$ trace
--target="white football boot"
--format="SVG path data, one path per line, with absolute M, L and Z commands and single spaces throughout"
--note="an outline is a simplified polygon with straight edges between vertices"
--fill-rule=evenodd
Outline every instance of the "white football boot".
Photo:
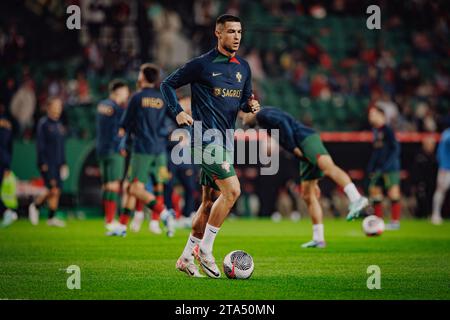
M 2 227 L 7 227 L 11 225 L 12 223 L 18 219 L 18 216 L 16 212 L 10 209 L 6 209 L 8 210 L 5 210 L 2 223 Z
M 108 236 L 112 236 L 125 237 L 126 235 L 127 226 L 119 223 L 120 224 L 116 224 L 116 226 L 110 231 L 105 234 Z
M 186 257 L 181 256 L 177 261 L 176 265 L 176 269 L 187 274 L 188 276 L 193 277 L 204 277 L 199 271 L 198 267 L 195 265 L 193 256 L 189 259 L 184 258 Z
M 195 258 L 199 263 L 201 267 L 205 274 L 212 278 L 220 278 L 221 274 L 220 270 L 215 262 L 215 259 L 211 252 L 208 254 L 203 252 L 198 245 L 194 247 L 193 254 Z
M 162 229 L 161 231 L 159 220 L 151 220 L 149 224 L 149 229 L 153 234 L 157 234 L 158 235 L 162 234 Z
M 50 226 L 62 228 L 66 226 L 66 223 L 62 220 L 59 219 L 55 217 L 52 218 L 47 220 L 47 225 Z

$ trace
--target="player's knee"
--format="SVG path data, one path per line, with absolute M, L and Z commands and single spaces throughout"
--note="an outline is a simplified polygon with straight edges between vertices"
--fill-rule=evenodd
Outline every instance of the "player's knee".
M 315 183 L 311 182 L 307 182 L 302 185 L 302 191 L 301 195 L 303 200 L 308 204 L 312 203 L 315 199 L 317 199 L 318 194 L 317 191 L 318 187 Z
M 141 183 L 137 182 L 132 182 L 134 183 L 131 183 L 129 187 L 129 191 L 130 195 L 135 196 L 136 196 L 136 195 L 142 188 L 142 187 Z
M 392 201 L 399 201 L 401 197 L 399 192 L 394 192 L 389 194 L 388 195 L 389 199 Z
M 241 191 L 240 186 L 236 186 L 227 191 L 228 192 L 223 193 L 224 197 L 229 201 L 234 203 L 239 197 L 241 193 Z
M 302 193 L 302 199 L 308 204 L 312 203 L 316 198 L 316 195 L 313 189 L 307 191 Z
M 203 201 L 203 203 L 204 211 L 209 214 L 209 212 L 210 212 L 214 202 L 213 201 L 208 199 L 209 200 Z
M 335 171 L 336 173 L 337 167 L 331 159 L 330 161 L 325 163 L 327 164 L 322 167 L 324 168 L 321 168 L 324 173 L 325 176 L 331 176 Z
M 317 164 L 322 171 L 324 171 L 334 166 L 334 163 L 332 159 L 329 155 L 320 155 L 317 159 Z

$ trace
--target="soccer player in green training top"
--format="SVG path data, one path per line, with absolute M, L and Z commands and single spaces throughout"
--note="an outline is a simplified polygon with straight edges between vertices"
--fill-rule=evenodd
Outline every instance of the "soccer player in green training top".
M 198 269 L 194 263 L 194 257 L 198 260 L 203 271 L 212 278 L 219 278 L 221 274 L 213 255 L 213 245 L 215 238 L 223 223 L 240 194 L 240 185 L 232 164 L 233 156 L 231 143 L 233 139 L 227 139 L 227 130 L 234 129 L 238 111 L 255 112 L 259 111 L 259 102 L 252 97 L 251 73 L 248 63 L 236 54 L 241 42 L 242 31 L 241 22 L 238 17 L 230 15 L 222 15 L 216 20 L 215 35 L 218 40 L 217 47 L 199 57 L 193 59 L 167 77 L 161 84 L 161 90 L 170 111 L 176 118 L 178 125 L 186 125 L 190 126 L 196 121 L 201 121 L 201 131 L 193 133 L 192 140 L 199 135 L 203 137 L 201 143 L 194 143 L 194 158 L 199 150 L 203 154 L 201 166 L 202 202 L 193 220 L 192 230 L 184 250 L 176 265 L 177 269 L 186 273 L 191 276 L 200 276 Z M 175 89 L 188 84 L 191 84 L 192 106 L 192 118 L 188 113 L 184 112 L 177 99 Z M 208 136 L 209 128 L 221 134 L 222 139 L 212 139 Z M 194 126 L 194 131 L 199 127 Z
M 320 189 L 318 183 L 320 178 L 326 176 L 342 187 L 350 201 L 349 210 L 347 219 L 350 220 L 358 216 L 363 209 L 368 206 L 368 199 L 360 195 L 358 191 L 348 175 L 341 169 L 335 165 L 331 157 L 320 139 L 320 135 L 310 128 L 305 126 L 296 120 L 289 114 L 277 108 L 269 107 L 263 107 L 256 115 L 239 113 L 244 125 L 253 125 L 258 123 L 260 127 L 267 129 L 279 129 L 280 145 L 300 159 L 301 186 L 303 198 L 307 204 L 308 210 L 313 222 L 313 240 L 301 246 L 305 248 L 324 248 L 326 245 L 324 237 L 323 214 L 319 201 L 320 193 Z

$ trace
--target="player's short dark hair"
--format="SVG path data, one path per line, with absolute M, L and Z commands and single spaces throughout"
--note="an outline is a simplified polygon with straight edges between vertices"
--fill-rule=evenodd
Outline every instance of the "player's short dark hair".
M 108 86 L 109 92 L 111 93 L 118 89 L 123 87 L 127 87 L 128 86 L 126 82 L 122 80 L 118 79 L 111 80 Z
M 220 16 L 216 19 L 216 25 L 223 25 L 227 22 L 240 22 L 241 24 L 241 21 L 239 17 L 229 14 L 224 14 Z
M 159 69 L 157 65 L 150 63 L 146 63 L 142 65 L 141 64 L 140 70 L 143 74 L 146 81 L 152 84 L 157 82 L 159 79 L 160 70 Z

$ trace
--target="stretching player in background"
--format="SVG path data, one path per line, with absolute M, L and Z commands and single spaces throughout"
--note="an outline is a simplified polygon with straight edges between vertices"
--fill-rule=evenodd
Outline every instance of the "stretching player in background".
M 105 216 L 106 230 L 111 231 L 114 224 L 114 219 L 117 211 L 117 207 L 120 207 L 120 194 L 121 180 L 123 176 L 125 168 L 125 144 L 124 138 L 118 136 L 121 118 L 125 110 L 127 101 L 129 97 L 129 89 L 126 83 L 120 80 L 112 80 L 109 85 L 109 98 L 102 101 L 97 105 L 96 128 L 97 135 L 96 144 L 97 157 L 100 165 L 102 181 L 103 201 L 103 208 Z
M 269 107 L 263 107 L 256 115 L 252 114 L 247 114 L 240 112 L 239 116 L 242 120 L 244 125 L 254 126 L 258 123 L 261 128 L 268 129 L 278 129 L 279 133 L 280 145 L 300 159 L 300 168 L 301 188 L 302 196 L 307 205 L 308 211 L 312 219 L 313 227 L 313 240 L 302 245 L 303 248 L 324 248 L 326 244 L 324 237 L 323 212 L 319 200 L 321 192 L 318 183 L 323 176 L 327 176 L 342 188 L 350 201 L 349 212 L 347 216 L 347 220 L 353 219 L 359 216 L 360 212 L 368 205 L 368 199 L 360 195 L 360 194 L 348 175 L 344 171 L 334 164 L 333 160 L 324 146 L 318 133 L 297 121 L 289 114 L 277 108 Z
M 193 221 L 192 230 L 182 254 L 175 265 L 177 269 L 191 276 L 197 277 L 201 276 L 194 262 L 194 257 L 198 260 L 202 269 L 209 277 L 219 278 L 221 274 L 213 255 L 213 247 L 214 241 L 225 219 L 234 205 L 240 194 L 240 185 L 233 166 L 233 137 L 228 137 L 226 130 L 234 129 L 238 111 L 255 112 L 259 109 L 259 102 L 252 97 L 251 71 L 247 62 L 235 54 L 239 48 L 242 34 L 240 18 L 230 15 L 221 15 L 216 21 L 215 35 L 218 39 L 217 47 L 199 57 L 193 59 L 167 77 L 161 84 L 161 90 L 171 113 L 176 119 L 178 126 L 193 125 L 194 121 L 201 121 L 201 133 L 199 127 L 193 126 L 200 132 L 195 132 L 191 137 L 194 158 L 201 163 L 202 202 Z M 176 93 L 176 89 L 191 84 L 192 107 L 192 117 L 180 106 Z M 221 133 L 221 139 L 205 134 L 208 129 Z M 202 141 L 195 141 L 193 136 L 203 136 Z
M 122 118 L 120 126 L 120 136 L 133 134 L 133 147 L 130 162 L 129 184 L 127 202 L 119 218 L 120 223 L 109 233 L 110 235 L 125 236 L 130 215 L 135 209 L 137 199 L 141 201 L 154 213 L 154 218 L 151 223 L 161 215 L 161 219 L 167 222 L 167 232 L 168 236 L 172 236 L 174 231 L 173 220 L 169 211 L 165 209 L 164 203 L 163 192 L 160 181 L 155 181 L 159 189 L 155 188 L 154 193 L 150 193 L 144 188 L 151 175 L 158 180 L 160 175 L 159 169 L 164 162 L 165 143 L 161 142 L 160 126 L 165 116 L 166 110 L 164 102 L 161 94 L 155 86 L 159 78 L 159 69 L 156 65 L 150 64 L 143 64 L 140 69 L 138 81 L 138 87 L 141 89 L 131 97 L 129 105 Z
M 61 115 L 63 107 L 63 101 L 59 98 L 55 97 L 48 100 L 47 105 L 47 115 L 39 121 L 37 129 L 37 143 L 38 165 L 40 172 L 45 183 L 46 189 L 43 195 L 37 197 L 29 206 L 29 218 L 32 224 L 36 226 L 39 222 L 39 210 L 46 202 L 48 207 L 48 218 L 47 222 L 48 226 L 64 227 L 66 223 L 56 217 L 56 212 L 58 208 L 60 196 L 62 188 L 62 177 L 68 175 L 68 168 L 66 164 L 65 151 L 65 141 L 64 143 L 65 130 L 59 119 Z
M 386 122 L 386 117 L 383 109 L 376 107 L 369 108 L 368 117 L 369 121 L 373 129 L 374 140 L 373 141 L 373 152 L 369 161 L 367 171 L 369 175 L 369 193 L 376 216 L 383 218 L 383 190 L 387 190 L 386 191 L 391 203 L 391 221 L 386 227 L 387 230 L 396 230 L 400 228 L 400 224 L 401 206 L 400 201 L 401 197 L 400 188 L 400 146 L 391 127 Z
M 441 213 L 444 200 L 446 194 L 450 187 L 450 127 L 442 133 L 441 140 L 438 147 L 437 153 L 437 157 L 439 168 L 437 178 L 437 183 L 435 192 L 433 196 L 433 209 L 432 213 L 431 222 L 436 225 L 442 224 L 442 217 Z
M 2 185 L 3 179 L 8 177 L 11 173 L 10 168 L 12 157 L 13 133 L 13 128 L 12 123 L 10 119 L 6 114 L 6 109 L 4 105 L 0 101 L 0 188 Z M 3 203 L 1 192 L 0 193 L 0 216 L 3 215 L 3 219 L 2 226 L 6 227 L 12 224 L 18 217 L 16 212 L 8 208 L 4 202 Z

